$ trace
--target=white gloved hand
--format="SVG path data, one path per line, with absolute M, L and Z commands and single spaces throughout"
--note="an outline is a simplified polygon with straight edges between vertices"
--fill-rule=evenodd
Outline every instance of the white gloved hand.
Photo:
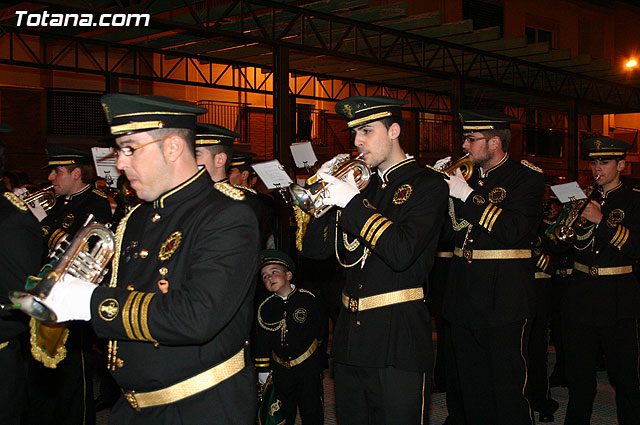
M 93 292 L 98 286 L 92 283 L 69 275 L 66 275 L 54 285 L 44 303 L 48 307 L 57 315 L 56 323 L 72 320 L 83 320 L 87 321 L 91 319 L 90 300 Z
M 43 220 L 47 215 L 47 214 L 41 205 L 38 201 L 34 201 L 34 202 L 26 204 L 32 214 L 37 218 L 39 222 Z M 16 195 L 22 199 L 26 198 L 29 194 L 26 188 L 20 187 L 13 190 Z
M 352 198 L 360 193 L 356 183 L 353 169 L 346 176 L 344 181 L 326 173 L 319 173 L 318 176 L 329 185 L 325 188 L 329 193 L 328 197 L 324 198 L 324 204 L 329 205 L 334 205 L 343 208 L 350 202 Z
M 437 160 L 433 167 L 434 169 L 440 170 L 444 168 L 451 160 L 451 156 L 450 156 Z
M 339 154 L 322 164 L 322 166 L 318 169 L 318 173 L 329 173 L 334 165 L 350 157 L 350 155 L 346 153 L 342 153 L 344 154 Z
M 445 180 L 449 187 L 450 196 L 460 199 L 465 202 L 468 197 L 473 191 L 464 178 L 460 169 L 457 169 L 455 175 L 450 176 L 448 180 Z
M 269 372 L 259 372 L 258 375 L 258 383 L 259 381 L 260 385 L 264 385 L 266 382 L 268 378 L 269 374 Z

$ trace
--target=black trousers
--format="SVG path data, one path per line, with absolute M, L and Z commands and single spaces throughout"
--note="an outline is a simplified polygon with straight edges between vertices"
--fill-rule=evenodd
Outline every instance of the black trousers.
M 527 347 L 530 322 L 526 319 L 498 327 L 482 329 L 470 329 L 452 324 L 451 333 L 464 411 L 467 423 L 471 425 L 530 425 L 534 424 L 531 408 L 524 393 L 527 376 Z
M 601 343 L 606 359 L 607 370 L 611 383 L 616 391 L 616 402 L 619 425 L 640 424 L 640 379 L 638 372 L 640 358 L 638 332 L 638 319 L 622 319 L 612 326 L 600 327 L 563 319 L 563 330 L 565 354 L 565 369 L 568 381 L 569 395 L 565 425 L 589 425 L 597 386 L 596 371 L 598 348 Z
M 26 406 L 26 361 L 24 357 L 20 339 L 17 337 L 9 341 L 7 345 L 0 349 L 0 424 L 7 425 L 20 425 Z
M 316 370 L 297 370 L 295 366 L 291 369 L 286 369 L 278 366 L 274 371 L 273 379 L 276 396 L 282 403 L 282 407 L 283 415 L 286 420 L 286 424 L 295 424 L 297 409 L 299 408 L 303 425 L 322 425 L 324 421 L 323 390 L 322 373 Z
M 410 425 L 427 423 L 427 409 L 429 405 L 430 374 L 425 372 L 407 371 L 392 367 L 379 368 L 352 366 L 339 363 L 335 363 L 334 375 L 336 406 L 339 425 Z

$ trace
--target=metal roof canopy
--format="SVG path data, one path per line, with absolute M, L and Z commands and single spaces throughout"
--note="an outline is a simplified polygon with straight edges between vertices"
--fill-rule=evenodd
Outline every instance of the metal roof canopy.
M 15 26 L 16 18 L 5 19 L 1 28 L 11 44 L 11 56 L 15 53 L 14 42 L 30 53 L 21 59 L 0 54 L 0 63 L 178 83 L 270 94 L 264 87 L 266 80 L 271 77 L 274 49 L 288 49 L 290 53 L 290 72 L 308 83 L 293 82 L 290 86 L 291 93 L 301 97 L 336 100 L 354 94 L 388 94 L 407 99 L 414 109 L 450 113 L 450 106 L 445 98 L 452 95 L 452 80 L 463 82 L 465 99 L 484 99 L 504 105 L 517 105 L 565 111 L 575 106 L 580 114 L 595 114 L 640 112 L 640 85 L 606 80 L 619 78 L 607 65 L 584 56 L 571 57 L 567 51 L 551 50 L 545 45 L 523 45 L 522 37 L 495 40 L 495 30 L 469 31 L 469 21 L 439 25 L 437 14 L 420 16 L 423 28 L 415 28 L 415 20 L 405 16 L 401 5 L 391 5 L 387 27 L 358 21 L 349 17 L 379 19 L 385 13 L 356 9 L 369 3 L 365 0 L 330 0 L 297 7 L 269 0 L 233 0 L 214 7 L 212 1 L 179 0 L 146 0 L 126 7 L 118 0 L 93 1 L 94 7 L 89 9 L 84 1 L 52 1 L 30 2 L 32 12 L 67 13 L 151 13 L 150 27 L 124 28 L 103 28 L 87 32 L 82 28 L 56 28 L 56 32 L 34 30 Z M 226 70 L 236 71 L 246 87 L 220 83 L 223 74 L 200 69 L 207 62 L 227 65 Z M 35 53 L 21 35 L 39 36 L 45 45 L 53 40 L 64 41 L 68 53 L 47 51 L 46 47 Z M 71 52 L 91 56 L 92 68 L 80 64 L 62 65 L 62 57 Z M 252 83 L 242 72 L 242 68 L 254 66 L 263 70 L 263 75 Z M 120 63 L 108 63 L 107 52 L 122 52 Z M 299 86 L 309 87 L 312 82 L 323 89 L 308 96 Z M 184 66 L 186 78 L 172 78 L 172 71 Z M 124 71 L 118 68 L 123 62 L 134 59 L 133 70 Z M 158 64 L 145 56 L 158 53 L 162 58 Z M 423 34 L 439 35 L 457 42 L 431 37 Z M 589 76 L 587 72 L 599 72 L 600 78 Z M 34 10 L 34 2 L 46 7 Z M 543 61 L 560 67 L 549 66 L 535 61 Z M 517 55 L 525 55 L 532 60 L 520 59 Z M 94 54 L 97 46 L 103 54 Z M 564 68 L 582 70 L 573 73 Z M 337 16 L 337 12 L 351 17 Z

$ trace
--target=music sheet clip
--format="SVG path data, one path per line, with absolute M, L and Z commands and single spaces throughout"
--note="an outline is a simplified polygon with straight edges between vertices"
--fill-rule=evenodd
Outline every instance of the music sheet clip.
M 288 187 L 293 182 L 285 171 L 283 166 L 279 162 L 277 159 L 255 164 L 251 165 L 268 189 L 280 189 L 284 187 Z
M 556 185 L 550 187 L 561 203 L 575 202 L 586 198 L 585 194 L 576 181 L 572 182 Z

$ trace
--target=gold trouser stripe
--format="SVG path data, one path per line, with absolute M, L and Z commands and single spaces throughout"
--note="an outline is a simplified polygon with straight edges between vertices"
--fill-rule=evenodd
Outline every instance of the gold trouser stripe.
M 628 274 L 633 272 L 633 266 L 620 266 L 618 267 L 594 267 L 595 270 L 597 270 L 597 275 L 601 276 L 608 275 L 615 275 Z M 587 274 L 590 274 L 591 267 L 578 262 L 574 262 L 574 269 Z
M 201 373 L 176 384 L 160 390 L 142 393 L 137 393 L 134 391 L 123 390 L 124 396 L 133 408 L 137 409 L 168 404 L 173 403 L 211 388 L 234 375 L 240 371 L 245 367 L 244 356 L 244 346 L 237 354 L 223 362 Z
M 435 257 L 438 258 L 452 258 L 453 256 L 453 252 L 451 251 L 439 251 L 435 253 Z
M 472 259 L 518 259 L 531 258 L 531 250 L 527 249 L 506 249 L 504 250 L 472 250 Z M 462 249 L 458 247 L 454 247 L 454 255 L 458 257 L 463 257 Z
M 420 300 L 424 298 L 424 292 L 422 287 L 417 288 L 413 288 L 395 291 L 357 299 L 358 305 L 357 311 L 361 311 L 376 308 L 382 307 L 405 302 Z M 349 308 L 349 297 L 343 293 L 342 298 L 343 305 L 347 308 Z
M 290 368 L 299 365 L 311 356 L 319 346 L 319 343 L 317 339 L 314 340 L 308 349 L 300 356 L 293 360 L 288 361 L 281 358 L 274 352 L 271 353 L 275 362 L 289 369 Z

